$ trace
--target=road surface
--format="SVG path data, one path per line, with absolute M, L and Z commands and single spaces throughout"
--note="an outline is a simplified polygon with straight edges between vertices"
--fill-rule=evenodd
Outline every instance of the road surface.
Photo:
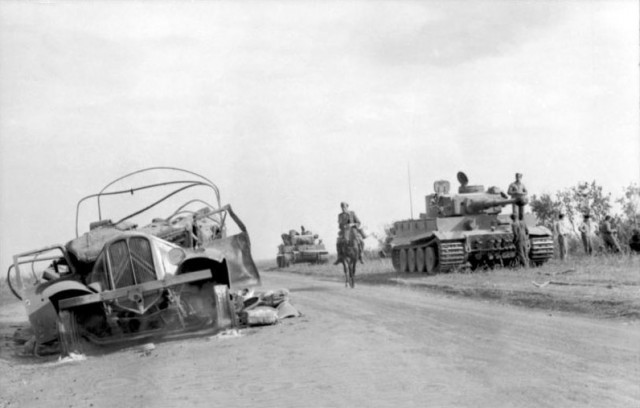
M 293 303 L 304 315 L 276 325 L 242 330 L 239 336 L 198 338 L 157 344 L 148 355 L 134 348 L 72 362 L 42 361 L 11 357 L 6 348 L 0 354 L 0 407 L 116 407 L 216 407 L 640 407 L 640 325 L 636 322 L 609 321 L 516 308 L 512 306 L 439 295 L 406 286 L 358 286 L 351 291 L 341 281 L 277 272 L 262 272 L 264 288 L 289 288 Z M 0 316 L 6 329 L 9 307 Z

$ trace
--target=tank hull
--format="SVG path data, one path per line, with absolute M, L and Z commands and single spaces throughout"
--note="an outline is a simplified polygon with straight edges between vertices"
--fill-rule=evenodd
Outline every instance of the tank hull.
M 394 270 L 401 272 L 423 272 L 431 274 L 450 271 L 462 268 L 476 269 L 480 268 L 509 267 L 515 263 L 516 253 L 510 222 L 507 217 L 484 214 L 480 215 L 442 218 L 425 218 L 400 221 L 394 224 L 396 235 L 391 243 L 392 247 L 391 253 Z M 530 233 L 530 243 L 529 258 L 536 266 L 545 262 L 553 256 L 553 240 L 550 230 L 536 225 L 536 219 L 529 214 L 524 218 Z
M 323 263 L 327 261 L 328 252 L 323 244 L 316 245 L 295 245 L 291 246 L 287 245 L 280 245 L 278 249 L 279 249 L 276 259 L 277 266 L 280 268 L 285 268 L 296 263 Z

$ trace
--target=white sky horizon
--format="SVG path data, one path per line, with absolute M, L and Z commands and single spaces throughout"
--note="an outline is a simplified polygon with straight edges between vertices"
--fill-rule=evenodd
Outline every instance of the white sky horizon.
M 149 166 L 175 166 L 194 171 L 212 179 L 220 188 L 223 204 L 230 203 L 248 227 L 255 259 L 275 258 L 281 233 L 301 225 L 318 232 L 330 251 L 334 251 L 340 201 L 348 201 L 369 231 L 380 231 L 385 224 L 409 217 L 408 166 L 411 172 L 414 217 L 424 210 L 424 195 L 431 193 L 434 180 L 447 179 L 456 187 L 456 171 L 465 171 L 471 183 L 506 188 L 518 171 L 531 194 L 553 193 L 581 182 L 594 180 L 616 199 L 630 183 L 640 183 L 639 7 L 637 2 L 519 1 L 294 2 L 286 1 L 154 2 L 0 2 L 0 236 L 0 267 L 6 270 L 13 254 L 73 239 L 76 202 L 122 174 Z

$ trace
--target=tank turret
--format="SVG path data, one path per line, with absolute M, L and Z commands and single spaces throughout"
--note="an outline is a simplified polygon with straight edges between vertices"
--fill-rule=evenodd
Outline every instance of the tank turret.
M 497 187 L 491 187 L 487 190 L 481 185 L 469 185 L 467 176 L 463 172 L 459 172 L 457 178 L 460 183 L 457 194 L 450 194 L 450 183 L 444 179 L 434 182 L 434 193 L 426 196 L 426 213 L 420 214 L 420 218 L 394 222 L 394 235 L 392 243 L 392 260 L 395 268 L 400 271 L 425 271 L 429 273 L 449 270 L 466 265 L 476 268 L 481 266 L 510 265 L 515 256 L 510 219 L 500 215 L 503 208 L 509 204 L 525 205 L 527 201 L 526 197 L 510 198 Z M 538 265 L 553 256 L 553 241 L 551 233 L 547 228 L 536 225 L 535 216 L 526 213 L 524 219 L 529 229 L 531 246 L 530 259 Z

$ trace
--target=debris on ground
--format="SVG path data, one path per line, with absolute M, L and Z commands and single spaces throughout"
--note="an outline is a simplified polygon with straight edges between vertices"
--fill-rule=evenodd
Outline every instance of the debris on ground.
M 71 352 L 67 356 L 63 357 L 61 355 L 58 359 L 58 363 L 68 363 L 73 362 L 82 361 L 86 360 L 86 356 L 83 354 L 79 354 Z
M 242 333 L 239 330 L 235 329 L 229 329 L 224 331 L 223 331 L 213 336 L 209 337 L 209 340 L 215 339 L 220 340 L 242 337 Z
M 532 280 L 532 284 L 540 289 L 549 285 L 573 286 L 597 286 L 597 285 L 582 283 L 574 283 L 558 281 L 547 281 L 540 283 L 538 283 Z M 608 285 L 607 287 L 608 287 L 612 285 Z
M 301 316 L 301 313 L 290 303 L 290 293 L 288 289 L 282 288 L 261 293 L 250 290 L 245 290 L 238 292 L 235 304 L 239 322 L 242 325 L 249 326 L 270 325 L 278 323 L 282 319 Z

